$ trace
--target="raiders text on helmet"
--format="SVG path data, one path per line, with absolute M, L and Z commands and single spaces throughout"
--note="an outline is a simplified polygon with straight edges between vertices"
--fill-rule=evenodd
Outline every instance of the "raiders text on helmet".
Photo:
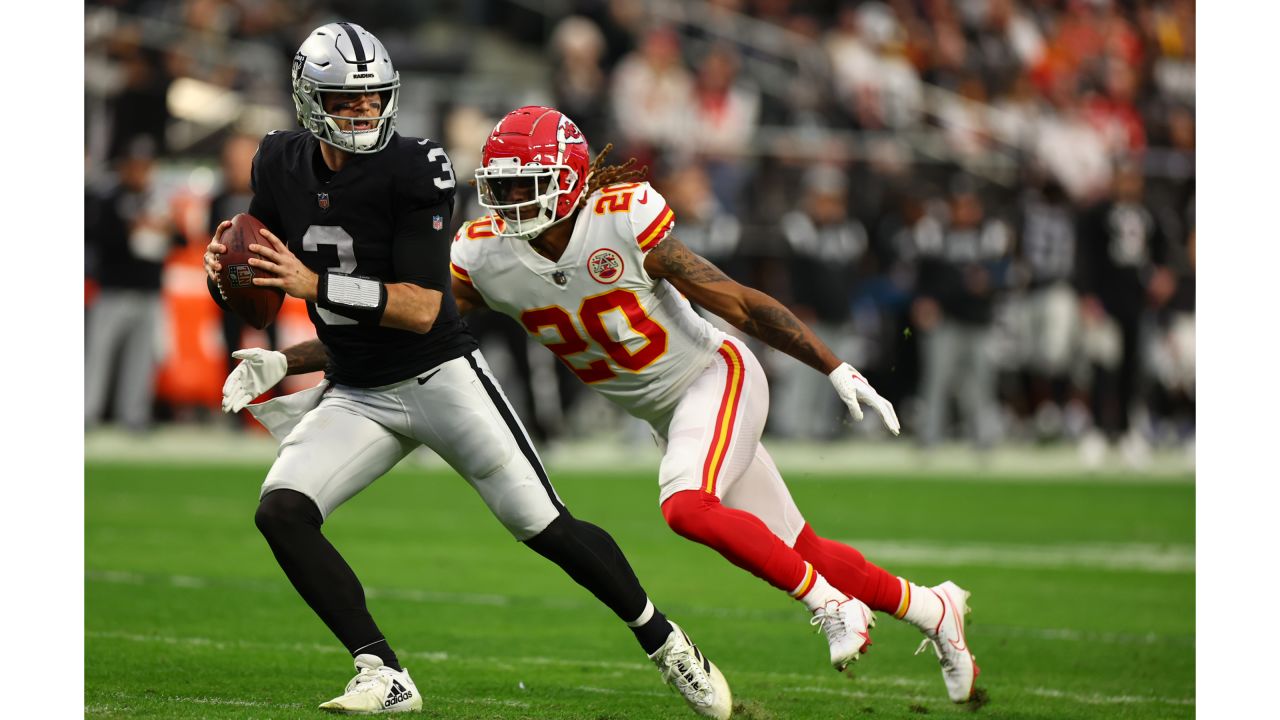
M 292 93 L 300 124 L 322 141 L 342 150 L 355 153 L 376 153 L 388 144 L 394 131 L 399 87 L 399 78 L 382 43 L 373 35 L 354 23 L 338 22 L 317 27 L 301 46 L 295 56 L 292 75 Z M 365 93 L 378 92 L 383 103 L 380 115 L 372 119 L 369 129 L 357 130 L 352 123 L 346 131 L 340 128 L 339 121 L 348 119 L 325 112 L 323 93 Z

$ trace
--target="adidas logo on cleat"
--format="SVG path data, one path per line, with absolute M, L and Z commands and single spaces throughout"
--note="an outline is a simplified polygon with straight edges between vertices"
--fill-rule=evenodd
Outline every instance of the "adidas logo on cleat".
M 413 697 L 412 691 L 407 690 L 404 686 L 394 679 L 387 698 L 384 702 L 384 709 L 408 700 Z

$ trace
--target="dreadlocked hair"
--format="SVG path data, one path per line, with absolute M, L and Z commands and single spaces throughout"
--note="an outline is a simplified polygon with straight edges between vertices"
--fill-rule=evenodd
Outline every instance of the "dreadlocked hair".
M 614 149 L 611 143 L 604 147 L 592 162 L 588 172 L 587 185 L 581 197 L 583 201 L 600 189 L 617 183 L 636 182 L 644 180 L 647 174 L 648 167 L 636 168 L 637 160 L 633 157 L 618 165 L 604 165 L 604 158 Z

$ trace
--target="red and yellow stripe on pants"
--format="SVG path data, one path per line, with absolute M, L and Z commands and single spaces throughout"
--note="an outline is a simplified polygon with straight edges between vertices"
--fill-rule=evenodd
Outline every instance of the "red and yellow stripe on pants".
M 724 390 L 715 423 L 713 435 L 703 468 L 702 479 L 702 490 L 711 494 L 716 494 L 716 482 L 730 447 L 735 422 L 742 395 L 744 376 L 744 365 L 742 355 L 732 343 L 725 341 L 717 352 L 726 364 L 726 376 Z

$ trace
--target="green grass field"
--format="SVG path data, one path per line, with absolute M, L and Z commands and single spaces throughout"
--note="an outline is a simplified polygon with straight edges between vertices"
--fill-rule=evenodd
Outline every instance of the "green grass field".
M 927 585 L 951 578 L 972 592 L 969 637 L 989 702 L 975 713 L 986 718 L 1175 718 L 1195 715 L 1194 536 L 1195 488 L 1187 477 L 1158 481 L 1117 478 L 1006 480 L 972 477 L 843 477 L 799 473 L 789 480 L 797 502 L 819 534 L 854 541 L 873 562 Z M 267 468 L 88 464 L 85 487 L 85 713 L 88 718 L 320 718 L 316 705 L 339 693 L 352 674 L 350 658 L 292 590 L 252 523 L 258 487 Z M 447 472 L 398 468 L 334 514 L 325 528 L 369 589 L 371 609 L 425 696 L 427 718 L 693 718 L 661 680 L 623 625 L 558 570 L 512 540 L 461 480 Z M 913 656 L 920 633 L 881 615 L 871 651 L 846 676 L 830 670 L 823 638 L 812 633 L 801 605 L 667 529 L 656 506 L 653 474 L 560 474 L 552 479 L 574 514 L 610 529 L 628 555 L 654 601 L 683 626 L 727 675 L 742 719 L 968 716 L 974 709 L 948 703 L 933 653 Z

